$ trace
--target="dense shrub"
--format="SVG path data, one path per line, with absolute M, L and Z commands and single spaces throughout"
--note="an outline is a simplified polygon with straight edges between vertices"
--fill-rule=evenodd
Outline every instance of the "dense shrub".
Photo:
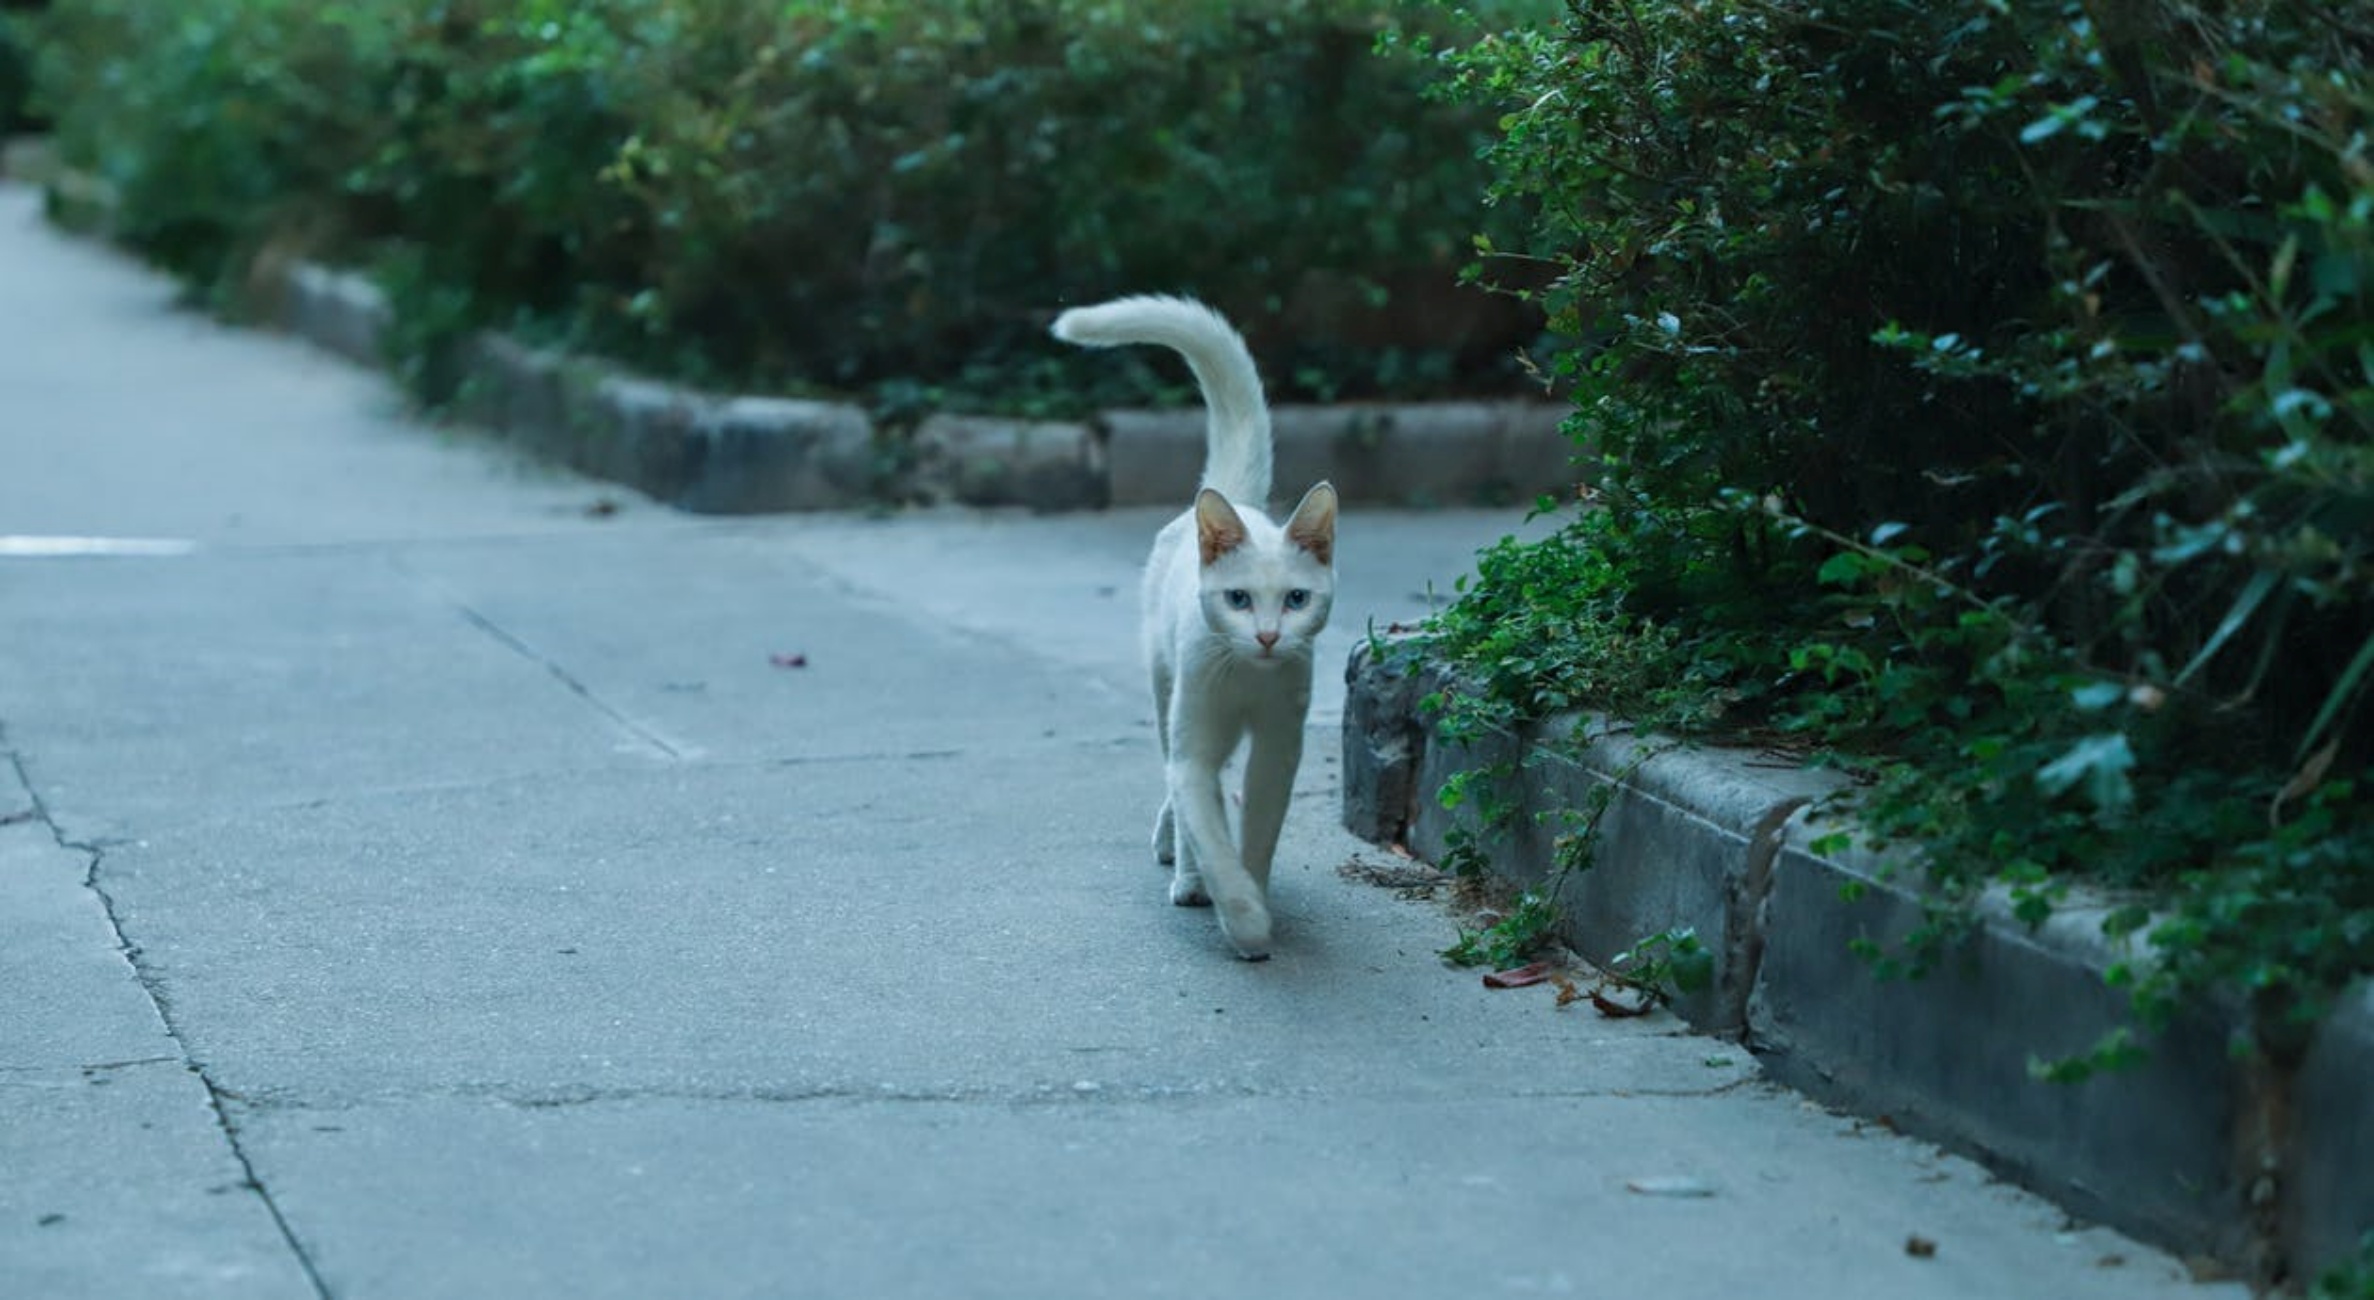
M 1497 656 L 1493 628 L 1518 615 L 1575 645 L 1530 656 L 1555 669 L 1649 635 L 1679 651 L 1663 683 L 1638 684 L 1625 704 L 1679 724 L 1756 725 L 1846 755 L 1871 779 L 1862 810 L 1883 831 L 1925 844 L 1948 885 L 2008 877 L 2038 916 L 2070 877 L 2149 888 L 2170 909 L 2140 1001 L 2157 1015 L 2182 988 L 2221 985 L 2258 998 L 2278 1047 L 2341 980 L 2374 967 L 2374 805 L 2362 797 L 2374 748 L 2365 701 L 2374 683 L 2374 176 L 2364 145 L 2374 121 L 2374 3 L 1791 0 L 1571 0 L 1563 23 L 1510 33 L 1451 58 L 1462 95 L 1506 110 L 1492 154 L 1501 198 L 1544 215 L 1519 252 L 1561 268 L 1543 298 L 1566 345 L 1555 361 L 1595 453 L 1597 506 L 1547 546 L 1591 557 L 1552 564 L 1513 546 L 1491 556 L 1447 627 L 1458 647 Z M 1500 679 L 1492 708 L 1529 710 L 1576 693 L 1557 671 Z M 1582 575 L 1547 598 L 1531 576 L 1554 567 Z M 2140 904 L 2114 917 L 2122 933 L 2144 923 Z
M 0 136 L 32 129 L 38 124 L 31 112 L 32 78 L 31 60 L 26 36 L 19 29 L 20 15 L 40 7 L 40 0 L 0 0 Z
M 1480 113 L 1424 101 L 1427 61 L 1371 52 L 1387 5 L 1372 1 L 806 0 L 760 6 L 729 0 L 353 0 L 331 4 L 59 0 L 46 80 L 69 150 L 118 184 L 128 236 L 178 268 L 210 275 L 276 237 L 377 253 L 416 315 L 435 328 L 525 320 L 588 345 L 704 380 L 863 389 L 951 381 L 1070 400 L 1071 377 L 1114 377 L 1045 346 L 1040 327 L 1053 306 L 1129 290 L 1196 291 L 1248 321 L 1289 392 L 1419 383 L 1500 382 L 1515 320 L 1479 294 L 1444 313 L 1469 233 L 1483 223 Z M 1438 325 L 1462 312 L 1469 326 L 1396 335 L 1392 320 Z
M 160 263 L 209 287 L 233 273 L 235 259 L 302 214 L 318 229 L 335 206 L 340 182 L 379 127 L 392 6 L 353 4 L 312 5 L 293 0 L 163 5 L 131 0 L 54 4 L 48 14 L 19 26 L 35 35 L 37 104 L 51 111 L 61 153 L 97 174 L 121 197 L 113 221 L 125 240 Z

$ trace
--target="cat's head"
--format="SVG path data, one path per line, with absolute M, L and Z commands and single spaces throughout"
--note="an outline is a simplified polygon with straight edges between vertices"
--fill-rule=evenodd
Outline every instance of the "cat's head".
M 1311 488 L 1282 526 L 1257 512 L 1240 512 L 1215 490 L 1200 491 L 1194 508 L 1200 555 L 1200 596 L 1206 626 L 1225 640 L 1234 658 L 1258 665 L 1309 659 L 1315 638 L 1327 623 L 1335 590 L 1332 563 L 1337 512 L 1337 493 L 1325 481 Z

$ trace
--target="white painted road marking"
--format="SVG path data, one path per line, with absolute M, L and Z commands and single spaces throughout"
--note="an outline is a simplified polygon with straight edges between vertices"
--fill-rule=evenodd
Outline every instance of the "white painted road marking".
M 196 542 L 186 539 L 36 535 L 0 535 L 0 558 L 49 558 L 99 556 L 176 556 L 190 554 L 198 548 Z

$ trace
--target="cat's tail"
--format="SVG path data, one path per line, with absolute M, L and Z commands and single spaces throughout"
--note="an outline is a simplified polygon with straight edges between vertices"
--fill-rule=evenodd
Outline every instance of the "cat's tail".
M 1207 409 L 1207 451 L 1202 485 L 1239 504 L 1266 509 L 1271 486 L 1272 448 L 1270 421 L 1258 374 L 1242 336 L 1216 311 L 1195 300 L 1166 296 L 1136 296 L 1066 311 L 1055 320 L 1051 331 L 1059 339 L 1090 348 L 1142 343 L 1166 346 L 1183 355 L 1198 381 Z

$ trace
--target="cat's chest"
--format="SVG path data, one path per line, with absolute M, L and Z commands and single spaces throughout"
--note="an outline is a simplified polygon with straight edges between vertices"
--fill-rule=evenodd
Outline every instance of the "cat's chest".
M 1306 665 L 1288 663 L 1268 668 L 1239 668 L 1189 674 L 1180 682 L 1183 706 L 1213 723 L 1251 728 L 1269 722 L 1287 722 L 1298 726 L 1309 705 L 1311 676 Z

